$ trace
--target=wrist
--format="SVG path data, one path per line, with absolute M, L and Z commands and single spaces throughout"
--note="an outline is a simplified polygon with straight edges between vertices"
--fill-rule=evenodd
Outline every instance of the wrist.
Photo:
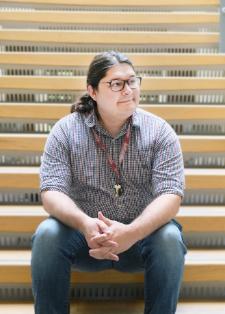
M 87 215 L 85 213 L 81 212 L 77 218 L 76 221 L 76 229 L 77 229 L 82 233 L 84 234 L 89 221 L 91 218 Z
M 140 226 L 134 221 L 132 222 L 128 225 L 128 231 L 129 237 L 133 239 L 135 244 L 137 242 L 143 239 L 142 234 Z

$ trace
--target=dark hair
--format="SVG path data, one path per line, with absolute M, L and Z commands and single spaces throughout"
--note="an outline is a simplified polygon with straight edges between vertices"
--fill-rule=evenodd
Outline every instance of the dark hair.
M 119 52 L 115 51 L 107 51 L 102 53 L 95 56 L 89 67 L 87 75 L 87 86 L 90 85 L 97 90 L 99 82 L 102 78 L 106 76 L 108 70 L 113 66 L 120 63 L 125 63 L 129 65 L 133 68 L 131 61 L 123 54 Z M 97 110 L 97 103 L 86 93 L 73 104 L 71 108 L 71 113 L 76 111 L 82 113 L 86 113 L 92 111 L 93 109 Z

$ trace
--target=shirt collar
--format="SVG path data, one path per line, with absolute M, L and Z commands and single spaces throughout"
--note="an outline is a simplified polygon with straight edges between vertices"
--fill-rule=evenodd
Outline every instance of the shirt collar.
M 91 128 L 92 127 L 96 125 L 97 123 L 98 125 L 98 120 L 95 112 L 94 111 L 93 109 L 87 116 L 86 115 L 84 120 L 86 125 Z M 132 126 L 135 127 L 140 127 L 140 121 L 139 116 L 137 111 L 136 109 L 132 115 Z
M 133 114 L 132 117 L 132 126 L 134 127 L 138 127 L 139 128 L 141 123 L 140 122 L 140 116 L 137 111 L 137 109 L 136 109 Z
M 95 126 L 97 122 L 97 118 L 95 113 L 93 109 L 88 115 L 85 115 L 84 121 L 87 126 L 91 128 L 91 127 Z

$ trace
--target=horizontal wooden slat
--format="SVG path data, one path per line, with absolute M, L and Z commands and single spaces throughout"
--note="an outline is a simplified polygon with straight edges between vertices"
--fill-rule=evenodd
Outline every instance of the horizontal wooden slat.
M 225 189 L 225 170 L 223 169 L 185 169 L 186 189 Z
M 15 189 L 24 189 L 28 188 L 33 189 L 39 189 L 39 169 L 36 167 L 0 167 L 0 188 Z M 185 169 L 186 185 L 186 189 L 225 189 L 225 169 Z
M 136 25 L 141 24 L 145 24 L 149 25 L 154 24 L 176 24 L 177 26 L 181 24 L 219 24 L 219 14 L 212 12 L 208 13 L 204 12 L 199 12 L 198 14 L 190 12 L 164 12 L 160 13 L 154 12 L 137 12 L 133 13 L 115 12 L 85 12 L 47 11 L 34 11 L 36 12 L 28 11 L 21 11 L 23 12 L 9 10 L 11 11 L 0 12 L 0 22 L 29 23 L 44 23 L 51 24 L 49 23 L 76 24 L 115 24 L 115 20 L 117 25 L 131 24 Z
M 45 140 L 46 142 L 47 135 L 39 134 L 26 135 L 22 134 L 0 134 L 0 150 L 3 150 L 15 152 L 15 151 L 20 152 L 42 152 L 44 148 Z
M 98 301 L 99 300 L 91 301 L 82 301 L 76 300 L 70 307 L 70 314 L 100 314 L 98 313 L 111 314 L 119 313 L 122 314 L 139 314 L 143 313 L 144 307 L 144 300 L 138 300 L 120 301 L 116 300 Z M 225 302 L 219 301 L 210 301 L 206 300 L 201 302 L 197 301 L 190 302 L 178 302 L 176 314 L 224 314 L 225 310 Z M 34 308 L 33 304 L 25 303 L 5 303 L 0 305 L 0 313 L 7 314 L 34 314 Z
M 37 4 L 56 4 L 61 5 L 94 6 L 128 6 L 128 7 L 132 6 L 136 7 L 141 6 L 151 7 L 156 6 L 186 6 L 190 7 L 195 6 L 219 6 L 219 0 L 150 0 L 152 1 L 146 0 L 141 0 L 137 2 L 136 0 L 125 0 L 122 2 L 119 0 L 111 0 L 106 2 L 105 0 L 1 0 L 2 3 L 25 3 L 32 4 L 30 3 Z
M 221 152 L 225 152 L 225 136 L 179 136 L 179 137 L 181 144 L 182 150 L 184 153 L 189 152 L 203 153 L 207 153 L 214 152 L 212 153 Z
M 225 66 L 225 54 L 172 54 L 160 53 L 154 54 L 136 53 L 138 54 L 130 53 L 126 53 L 126 54 L 136 67 L 141 66 L 150 67 L 165 67 L 176 66 L 174 67 L 184 66 L 188 67 L 189 66 Z M 9 65 L 51 66 L 69 66 L 73 67 L 82 66 L 88 67 L 90 63 L 96 54 L 92 53 L 30 53 L 2 52 L 0 55 L 0 64 Z
M 186 255 L 186 259 L 184 277 L 184 282 L 192 282 L 201 281 L 205 282 L 210 281 L 214 281 L 223 282 L 225 279 L 225 250 L 198 250 L 194 251 L 191 251 Z M 1 284 L 6 283 L 31 283 L 30 270 L 30 251 L 2 251 L 0 253 L 0 272 Z M 109 283 L 107 284 L 116 283 L 143 283 L 143 273 L 124 273 L 121 276 L 121 273 L 111 270 L 101 273 L 101 276 L 97 273 L 72 272 L 71 281 L 78 284 L 85 283 Z
M 138 314 L 143 313 L 144 307 L 143 301 L 134 300 L 130 301 L 94 301 L 79 301 L 75 300 L 77 301 L 71 305 L 70 310 L 70 314 L 97 314 L 101 313 L 110 314 L 118 313 L 123 314 Z M 198 302 L 182 302 L 178 303 L 176 314 L 214 314 L 223 314 L 225 310 L 225 302 L 216 301 L 212 301 Z M 0 304 L 0 312 L 10 314 L 34 314 L 34 308 L 32 304 L 23 303 L 25 304 L 18 303 L 20 304 Z
M 211 207 L 213 206 L 183 206 L 180 210 L 176 219 L 182 224 L 184 232 L 224 232 L 225 228 L 225 207 L 223 206 Z M 33 233 L 37 227 L 42 221 L 48 217 L 48 215 L 42 207 L 43 206 L 27 206 L 15 205 L 17 206 L 2 205 L 0 208 L 0 232 L 12 232 Z
M 37 227 L 43 220 L 47 218 L 48 215 L 41 206 L 0 206 L 0 232 L 10 232 L 33 233 Z
M 36 167 L 0 167 L 0 188 L 13 189 L 39 189 L 39 169 Z
M 143 45 L 152 44 L 157 44 L 172 45 L 176 44 L 180 45 L 185 44 L 194 44 L 198 45 L 207 44 L 218 44 L 219 40 L 219 33 L 175 32 L 135 32 L 131 31 L 127 32 L 123 31 L 65 31 L 43 30 L 34 30 L 2 29 L 0 31 L 0 40 L 7 42 L 13 42 L 14 44 L 19 42 L 36 43 L 61 44 L 128 44 L 132 45 L 145 44 Z
M 0 118 L 7 118 L 14 119 L 12 118 L 21 119 L 26 119 L 57 120 L 66 115 L 70 112 L 70 110 L 71 104 L 56 104 L 58 103 L 50 104 L 44 104 L 26 103 L 28 104 L 23 103 L 19 104 L 13 103 L 2 103 L 0 107 Z
M 217 120 L 217 119 L 221 120 L 225 119 L 225 105 L 183 105 L 179 104 L 173 105 L 166 105 L 158 104 L 156 105 L 140 105 L 139 107 L 145 110 L 153 113 L 167 120 Z M 57 120 L 70 113 L 71 104 L 60 104 L 54 103 L 50 104 L 44 103 L 36 104 L 38 103 L 22 103 L 18 104 L 14 103 L 2 103 L 0 107 L 0 118 L 19 119 L 30 119 L 53 120 Z
M 215 104 L 209 105 L 184 105 L 180 104 L 170 105 L 162 105 L 156 104 L 158 105 L 140 105 L 140 108 L 153 113 L 167 120 L 202 120 L 200 121 L 209 120 L 221 120 L 225 119 L 225 106 L 221 105 L 213 105 Z
M 50 77 L 28 76 L 0 76 L 0 88 L 5 89 L 22 89 L 26 90 L 59 91 L 71 91 L 69 92 L 86 90 L 86 77 L 82 76 L 80 77 Z M 225 82 L 225 78 L 173 78 L 169 77 L 165 78 L 157 77 L 144 77 L 142 82 L 141 91 L 150 91 L 155 92 L 159 91 L 163 92 L 167 91 L 171 92 L 172 91 L 195 91 L 224 90 Z
M 176 218 L 181 224 L 184 232 L 194 232 L 198 233 L 203 232 L 225 232 L 225 207 L 223 206 L 182 206 Z
M 16 152 L 14 151 L 23 152 L 42 152 L 48 135 L 38 134 L 27 134 L 29 135 L 21 134 L 0 134 L 0 151 L 2 150 Z M 209 152 L 225 152 L 225 136 L 196 136 L 179 136 L 183 152 L 198 152 L 202 153 Z

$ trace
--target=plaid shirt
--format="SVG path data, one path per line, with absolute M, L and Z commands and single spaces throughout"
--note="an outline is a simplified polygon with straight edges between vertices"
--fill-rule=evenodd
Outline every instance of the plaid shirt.
M 123 140 L 128 124 L 124 125 L 117 137 L 113 138 L 99 123 L 94 111 L 86 116 L 79 113 L 73 113 L 59 120 L 54 126 L 47 139 L 40 169 L 41 191 L 50 190 L 63 192 L 71 198 L 79 208 L 92 217 L 97 217 L 97 212 L 101 210 L 108 218 L 126 223 L 131 221 L 139 215 L 152 200 L 161 195 L 171 193 L 183 196 L 184 178 L 183 160 L 179 142 L 176 134 L 166 121 L 156 116 L 137 108 L 133 115 L 130 143 L 120 170 L 123 189 L 123 194 L 117 197 L 114 189 L 115 181 L 115 175 L 110 168 L 107 162 L 106 153 L 97 147 L 91 131 L 92 126 L 96 130 L 105 144 L 108 152 L 118 165 L 119 156 Z

